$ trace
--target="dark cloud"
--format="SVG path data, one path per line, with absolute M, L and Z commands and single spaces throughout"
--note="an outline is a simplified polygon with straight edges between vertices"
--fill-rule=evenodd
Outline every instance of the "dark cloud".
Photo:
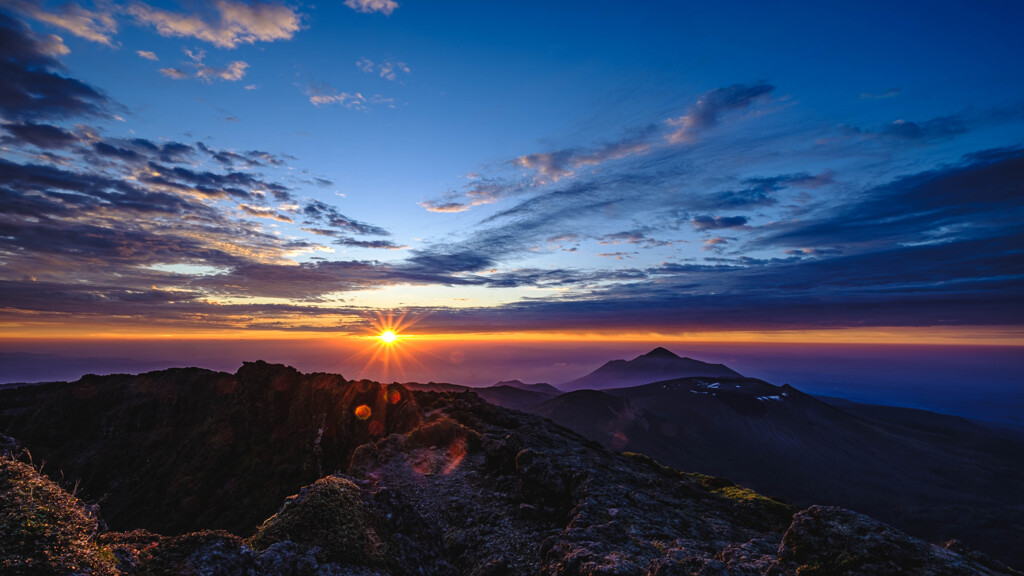
M 447 253 L 434 250 L 413 250 L 412 255 L 402 267 L 402 270 L 420 274 L 427 273 L 431 275 L 453 274 L 463 272 L 475 272 L 490 269 L 496 265 L 497 261 L 490 256 L 482 253 L 476 253 L 466 250 Z
M 647 248 L 671 245 L 673 241 L 660 240 L 648 235 L 654 230 L 648 227 L 627 231 L 614 233 L 601 236 L 598 240 L 600 244 L 627 244 L 640 245 Z
M 312 200 L 302 208 L 302 212 L 306 217 L 306 223 L 323 223 L 333 228 L 359 235 L 390 236 L 390 232 L 380 227 L 361 222 L 350 218 L 340 213 L 332 206 L 318 200 Z
M 66 149 L 79 142 L 78 136 L 57 126 L 46 124 L 39 124 L 28 122 L 22 123 L 8 123 L 1 126 L 9 134 L 0 141 L 10 144 L 28 144 L 41 149 Z
M 271 166 L 285 166 L 285 161 L 279 156 L 266 151 L 254 150 L 239 152 L 217 149 L 212 148 L 201 142 L 197 142 L 196 147 L 215 161 L 228 168 L 251 168 Z
M 939 243 L 962 237 L 981 237 L 994 236 L 1018 225 L 1024 209 L 1024 195 L 1021 191 L 1021 183 L 1024 179 L 1024 149 L 1004 149 L 973 155 L 965 158 L 965 163 L 946 167 L 902 178 L 870 190 L 857 202 L 846 204 L 818 218 L 774 226 L 759 242 L 763 245 L 794 247 L 839 246 L 867 248 L 873 246 L 886 246 L 895 243 Z
M 146 161 L 146 157 L 134 150 L 114 146 L 105 142 L 98 142 L 93 145 L 93 151 L 102 156 L 113 158 L 122 161 L 127 162 L 138 163 Z
M 365 248 L 397 250 L 406 248 L 407 246 L 397 244 L 391 241 L 383 240 L 375 240 L 369 241 L 350 238 L 339 238 L 331 243 L 337 245 Z
M 745 226 L 748 220 L 745 216 L 736 216 L 728 217 L 718 216 L 714 217 L 707 215 L 699 215 L 691 218 L 691 223 L 694 228 L 699 231 L 734 228 L 739 228 Z
M 55 57 L 68 51 L 57 36 L 43 37 L 32 32 L 26 24 L 0 11 L 0 106 L 0 113 L 5 119 L 27 121 L 43 119 L 61 119 L 75 116 L 90 115 L 100 116 L 107 115 L 111 101 L 96 89 L 82 82 L 59 74 L 64 68 Z
M 918 122 L 898 120 L 879 130 L 880 134 L 906 140 L 933 140 L 949 138 L 966 133 L 968 129 L 962 119 L 955 117 L 941 117 L 922 122 Z
M 888 124 L 877 127 L 867 128 L 845 126 L 845 130 L 855 135 L 890 138 L 897 140 L 911 142 L 916 141 L 925 142 L 949 139 L 969 132 L 972 125 L 980 122 L 991 123 L 994 119 L 976 117 L 972 119 L 962 116 L 955 115 L 932 118 L 924 121 L 914 121 L 900 119 Z

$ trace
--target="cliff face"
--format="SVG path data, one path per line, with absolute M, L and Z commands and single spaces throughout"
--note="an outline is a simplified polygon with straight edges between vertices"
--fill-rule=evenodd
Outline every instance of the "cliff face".
M 45 471 L 83 469 L 81 488 L 110 496 L 100 506 L 114 531 L 104 531 L 98 517 L 27 465 L 8 459 L 0 460 L 0 518 L 32 517 L 41 506 L 64 512 L 50 515 L 55 526 L 69 525 L 76 538 L 61 545 L 65 555 L 9 555 L 15 544 L 46 548 L 49 536 L 10 522 L 0 534 L 5 574 L 53 574 L 46 563 L 66 556 L 84 567 L 62 573 L 311 575 L 346 574 L 587 574 L 673 575 L 678 574 L 1013 574 L 1008 568 L 952 545 L 943 548 L 920 541 L 861 515 L 835 508 L 814 507 L 803 511 L 717 478 L 675 471 L 641 455 L 615 453 L 541 417 L 496 407 L 471 393 L 417 392 L 321 375 L 303 375 L 283 367 L 249 363 L 236 375 L 186 371 L 92 380 L 96 395 L 118 393 L 88 410 L 72 407 L 79 383 L 2 393 L 3 429 L 54 443 L 39 447 L 21 436 L 37 462 L 46 457 Z M 279 498 L 260 525 L 244 519 L 258 512 L 236 510 L 249 490 L 270 493 L 260 483 L 296 483 L 291 498 Z M 101 476 L 94 469 L 130 470 L 116 455 L 136 438 L 149 439 L 133 453 L 165 463 L 127 480 L 112 470 Z M 159 491 L 205 471 L 192 497 L 199 504 L 185 512 Z M 179 450 L 169 438 L 221 434 L 228 428 L 237 440 Z M 42 421 L 71 414 L 81 419 L 61 432 Z M 252 528 L 217 532 L 222 516 Z M 60 447 L 57 439 L 77 427 L 83 432 L 63 437 L 80 448 Z M 259 462 L 239 471 L 236 460 L 253 455 Z M 190 394 L 216 400 L 224 416 Z M 189 515 L 206 507 L 218 510 L 189 521 Z M 109 515 L 106 501 L 120 503 L 119 514 Z M 109 432 L 89 442 L 82 439 L 96 430 Z M 126 533 L 131 521 L 153 523 Z M 158 507 L 168 518 L 137 510 Z M 160 382 L 144 391 L 132 382 Z M 27 489 L 27 483 L 46 484 L 47 490 Z M 176 480 L 158 478 L 157 469 Z

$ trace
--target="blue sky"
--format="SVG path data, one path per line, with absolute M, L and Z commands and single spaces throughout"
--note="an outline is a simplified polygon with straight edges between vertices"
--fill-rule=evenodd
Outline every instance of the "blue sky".
M 315 4 L 266 2 L 65 2 L 6 1 L 0 180 L 5 197 L 0 222 L 4 336 L 112 334 L 154 330 L 169 333 L 345 333 L 359 330 L 375 310 L 408 309 L 426 331 L 465 333 L 577 330 L 674 334 L 689 332 L 913 328 L 1020 341 L 1020 303 L 1024 77 L 1019 73 L 1024 9 L 1017 3 L 642 3 L 328 1 Z

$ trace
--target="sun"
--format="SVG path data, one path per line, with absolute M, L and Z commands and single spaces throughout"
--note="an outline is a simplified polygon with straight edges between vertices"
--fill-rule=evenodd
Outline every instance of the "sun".
M 392 344 L 397 340 L 398 336 L 393 330 L 385 330 L 378 336 L 381 341 L 386 344 Z

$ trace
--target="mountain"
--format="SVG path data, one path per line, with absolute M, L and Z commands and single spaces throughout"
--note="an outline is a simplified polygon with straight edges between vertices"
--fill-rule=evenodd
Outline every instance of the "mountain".
M 833 406 L 787 385 L 776 386 L 755 378 L 677 378 L 638 386 L 601 390 L 578 390 L 532 404 L 520 403 L 526 410 L 548 417 L 611 449 L 643 453 L 676 468 L 729 478 L 762 493 L 781 497 L 802 506 L 818 503 L 849 507 L 935 541 L 957 537 L 977 548 L 1024 566 L 1024 556 L 1013 542 L 1024 541 L 1024 528 L 1014 519 L 1024 512 L 1024 441 L 959 418 L 918 410 L 853 404 Z
M 507 386 L 523 390 L 553 394 L 561 394 L 563 391 L 547 383 L 538 383 L 530 384 L 524 383 L 518 380 L 511 380 L 509 381 L 500 381 L 493 385 L 492 388 L 498 387 Z
M 12 437 L 0 435 L 0 559 L 4 575 L 55 574 L 145 575 L 239 574 L 252 576 L 405 575 L 622 575 L 751 574 L 781 576 L 816 574 L 1016 575 L 1014 571 L 955 542 L 932 545 L 860 514 L 836 507 L 814 506 L 802 510 L 717 477 L 677 471 L 642 455 L 612 452 L 547 419 L 489 404 L 474 393 L 421 391 L 324 374 L 302 374 L 286 366 L 247 362 L 235 375 L 190 368 L 0 390 L 0 428 Z M 276 504 L 255 495 L 286 488 Z M 636 402 L 620 399 L 619 413 Z M 249 524 L 255 514 L 266 520 Z
M 558 387 L 564 390 L 592 389 L 596 390 L 634 386 L 673 378 L 696 377 L 718 377 L 729 378 L 742 377 L 740 374 L 721 364 L 712 364 L 676 355 L 664 348 L 659 347 L 632 360 L 616 360 L 610 361 L 586 376 L 562 384 Z

